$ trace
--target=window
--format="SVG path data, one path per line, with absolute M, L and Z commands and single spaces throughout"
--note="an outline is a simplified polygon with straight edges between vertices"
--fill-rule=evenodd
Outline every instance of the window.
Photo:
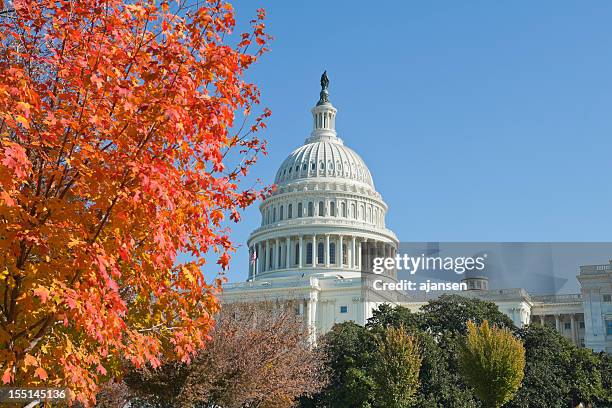
M 612 320 L 607 320 L 606 323 L 606 334 L 610 336 L 612 336 Z
M 274 259 L 273 255 L 274 253 L 273 248 L 270 248 L 269 251 L 269 268 L 272 269 L 273 265 L 273 259 Z
M 300 218 L 303 216 L 303 208 L 302 203 L 298 203 L 297 210 L 297 217 Z
M 288 207 L 287 214 L 287 218 L 290 219 L 292 218 L 292 204 L 289 204 Z
M 279 214 L 280 220 L 281 222 L 284 218 L 284 207 L 282 204 L 280 207 L 280 212 Z
M 322 264 L 324 263 L 324 245 L 323 243 L 319 243 L 317 246 L 317 263 Z
M 580 323 L 579 321 L 579 327 L 580 329 L 584 329 L 585 327 L 585 322 L 581 321 Z
M 325 202 L 321 201 L 319 203 L 319 208 L 318 215 L 320 216 L 324 216 L 325 209 L 324 207 L 324 203 Z
M 280 270 L 282 263 L 282 247 L 279 247 L 278 254 L 278 256 L 277 265 Z
M 330 215 L 335 217 L 336 215 L 336 209 L 335 202 L 330 202 Z
M 294 262 L 296 265 L 299 264 L 300 261 L 299 260 L 300 253 L 299 252 L 299 243 L 296 243 L 295 248 L 295 254 L 294 256 L 295 260 Z
M 610 303 L 612 302 L 612 295 L 610 294 L 604 294 L 603 297 L 603 302 Z
M 336 262 L 336 250 L 335 243 L 330 243 L 330 253 L 329 255 L 331 264 L 335 264 Z
M 347 248 L 346 244 L 343 244 L 342 247 L 342 263 L 344 264 L 348 264 L 348 257 Z
M 308 243 L 307 245 L 306 254 L 306 264 L 312 264 L 313 262 L 313 250 L 312 243 Z
M 348 306 L 340 306 L 340 313 L 344 314 L 348 312 Z
M 270 222 L 270 212 L 269 207 L 266 211 L 266 224 L 269 224 Z
M 311 162 L 311 170 L 313 170 L 314 172 L 316 165 L 315 167 L 315 163 L 313 162 Z
M 314 216 L 314 207 L 313 202 L 309 202 L 308 205 L 308 216 L 310 217 Z
M 341 203 L 341 216 L 346 218 L 347 217 L 346 208 L 346 203 L 342 202 L 344 203 Z
M 273 222 L 276 222 L 276 207 L 274 207 L 273 210 Z
M 356 208 L 355 204 L 351 204 L 351 213 L 353 217 L 353 218 L 357 219 L 357 215 Z
M 570 330 L 571 328 L 571 323 L 564 323 L 564 329 L 566 330 Z

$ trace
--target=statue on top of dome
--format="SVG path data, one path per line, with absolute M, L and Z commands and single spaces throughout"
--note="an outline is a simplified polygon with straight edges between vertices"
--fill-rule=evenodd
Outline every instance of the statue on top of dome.
M 320 105 L 329 102 L 328 95 L 329 95 L 328 91 L 329 81 L 326 71 L 325 70 L 320 79 L 321 86 L 320 99 L 316 105 Z
M 321 77 L 320 83 L 321 83 L 322 90 L 327 90 L 327 89 L 329 85 L 329 79 L 328 79 L 326 71 L 325 70 Z

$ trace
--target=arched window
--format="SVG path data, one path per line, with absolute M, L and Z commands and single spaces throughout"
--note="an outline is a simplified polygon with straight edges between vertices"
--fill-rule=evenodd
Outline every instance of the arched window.
M 370 222 L 372 222 L 372 216 L 370 207 L 368 207 L 367 210 L 367 220 Z
M 330 253 L 329 255 L 331 264 L 335 264 L 336 262 L 336 247 L 334 242 L 330 243 Z
M 322 201 L 320 201 L 319 204 L 319 212 L 318 210 L 319 216 L 324 216 L 325 214 L 324 202 Z
M 363 205 L 361 205 L 360 208 L 360 213 L 361 211 L 363 221 L 366 221 L 366 214 L 365 209 Z
M 303 216 L 303 208 L 302 203 L 298 203 L 297 210 L 297 217 L 300 218 Z
M 290 219 L 291 219 L 293 215 L 292 214 L 292 204 L 288 204 L 288 211 L 287 218 Z
M 351 213 L 353 217 L 353 218 L 357 219 L 357 215 L 356 208 L 355 204 L 351 204 Z
M 306 254 L 306 264 L 310 264 L 310 266 L 313 262 L 313 250 L 312 243 L 307 243 Z
M 313 202 L 309 202 L 308 205 L 308 216 L 310 217 L 314 216 L 314 207 Z
M 335 217 L 336 215 L 336 207 L 335 202 L 330 202 L 330 215 Z
M 342 259 L 342 264 L 344 264 L 348 265 L 348 257 L 347 248 L 346 244 L 343 244 L 342 247 L 342 255 L 343 261 Z
M 284 218 L 284 206 L 282 205 L 281 204 L 280 209 L 279 216 L 281 222 Z
M 319 264 L 323 264 L 324 262 L 324 245 L 323 243 L 319 243 L 317 246 L 317 263 Z
M 295 259 L 294 264 L 299 264 L 299 254 L 300 256 L 299 249 L 299 243 L 296 243 L 295 247 L 295 251 L 294 258 Z
M 347 217 L 346 208 L 346 203 L 342 202 L 341 205 L 341 216 L 345 218 Z
M 274 207 L 273 210 L 273 221 L 271 222 L 276 222 L 276 207 Z

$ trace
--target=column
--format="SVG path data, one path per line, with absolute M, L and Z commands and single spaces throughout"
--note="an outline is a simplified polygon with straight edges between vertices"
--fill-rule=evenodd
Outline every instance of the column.
M 338 255 L 337 253 L 338 257 L 337 265 L 341 266 L 339 267 L 342 268 L 343 268 L 343 254 L 344 256 L 343 249 L 343 237 L 341 234 L 339 237 Z
M 252 255 L 254 250 L 253 247 L 249 247 L 248 256 L 248 269 L 249 279 L 252 278 L 253 274 L 254 274 L 253 269 L 254 264 Z
M 575 315 L 574 313 L 570 314 L 571 332 L 571 338 L 573 343 L 576 344 L 577 344 L 576 322 Z
M 290 268 L 291 263 L 291 256 L 290 258 L 291 250 L 291 239 L 292 238 L 288 237 L 286 239 L 286 253 L 285 264 L 285 268 Z
M 324 255 L 325 265 L 326 268 L 329 268 L 330 264 L 330 238 L 329 234 L 326 234 L 325 237 L 325 251 Z
M 275 241 L 274 249 L 273 254 L 274 257 L 273 262 L 273 266 L 275 270 L 280 269 L 279 255 L 280 253 L 280 243 L 278 237 Z
M 264 271 L 263 267 L 264 259 L 265 255 L 263 251 L 263 245 L 262 241 L 257 243 L 258 249 L 258 254 L 257 252 L 258 260 L 257 258 L 258 266 L 258 270 L 257 272 L 258 274 Z
M 266 272 L 269 268 L 269 259 L 268 261 L 269 255 L 269 248 L 268 241 L 265 241 L 264 244 L 264 265 L 262 270 Z
M 559 314 L 555 314 L 555 326 L 557 331 L 560 332 L 561 332 L 561 329 L 560 318 Z
M 299 247 L 298 249 L 299 253 L 298 268 L 302 268 L 303 256 L 302 257 L 303 251 L 303 237 L 301 234 L 299 237 Z
M 356 248 L 356 240 L 355 236 L 352 236 L 351 248 L 351 252 L 349 260 L 349 267 L 350 269 L 354 269 L 355 267 L 356 256 L 355 252 Z
M 314 268 L 316 267 L 317 261 L 317 253 L 316 238 L 316 234 L 313 234 L 312 237 L 312 262 L 311 267 Z
M 358 264 L 357 266 L 360 270 L 362 267 L 362 257 L 361 244 L 361 240 L 357 246 L 357 262 Z

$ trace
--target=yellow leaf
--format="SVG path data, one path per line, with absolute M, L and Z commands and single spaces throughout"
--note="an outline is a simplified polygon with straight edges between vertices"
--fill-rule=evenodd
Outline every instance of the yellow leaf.
M 29 124 L 28 120 L 24 117 L 20 115 L 18 115 L 16 116 L 16 120 L 19 124 L 20 123 L 27 129 L 29 129 Z

